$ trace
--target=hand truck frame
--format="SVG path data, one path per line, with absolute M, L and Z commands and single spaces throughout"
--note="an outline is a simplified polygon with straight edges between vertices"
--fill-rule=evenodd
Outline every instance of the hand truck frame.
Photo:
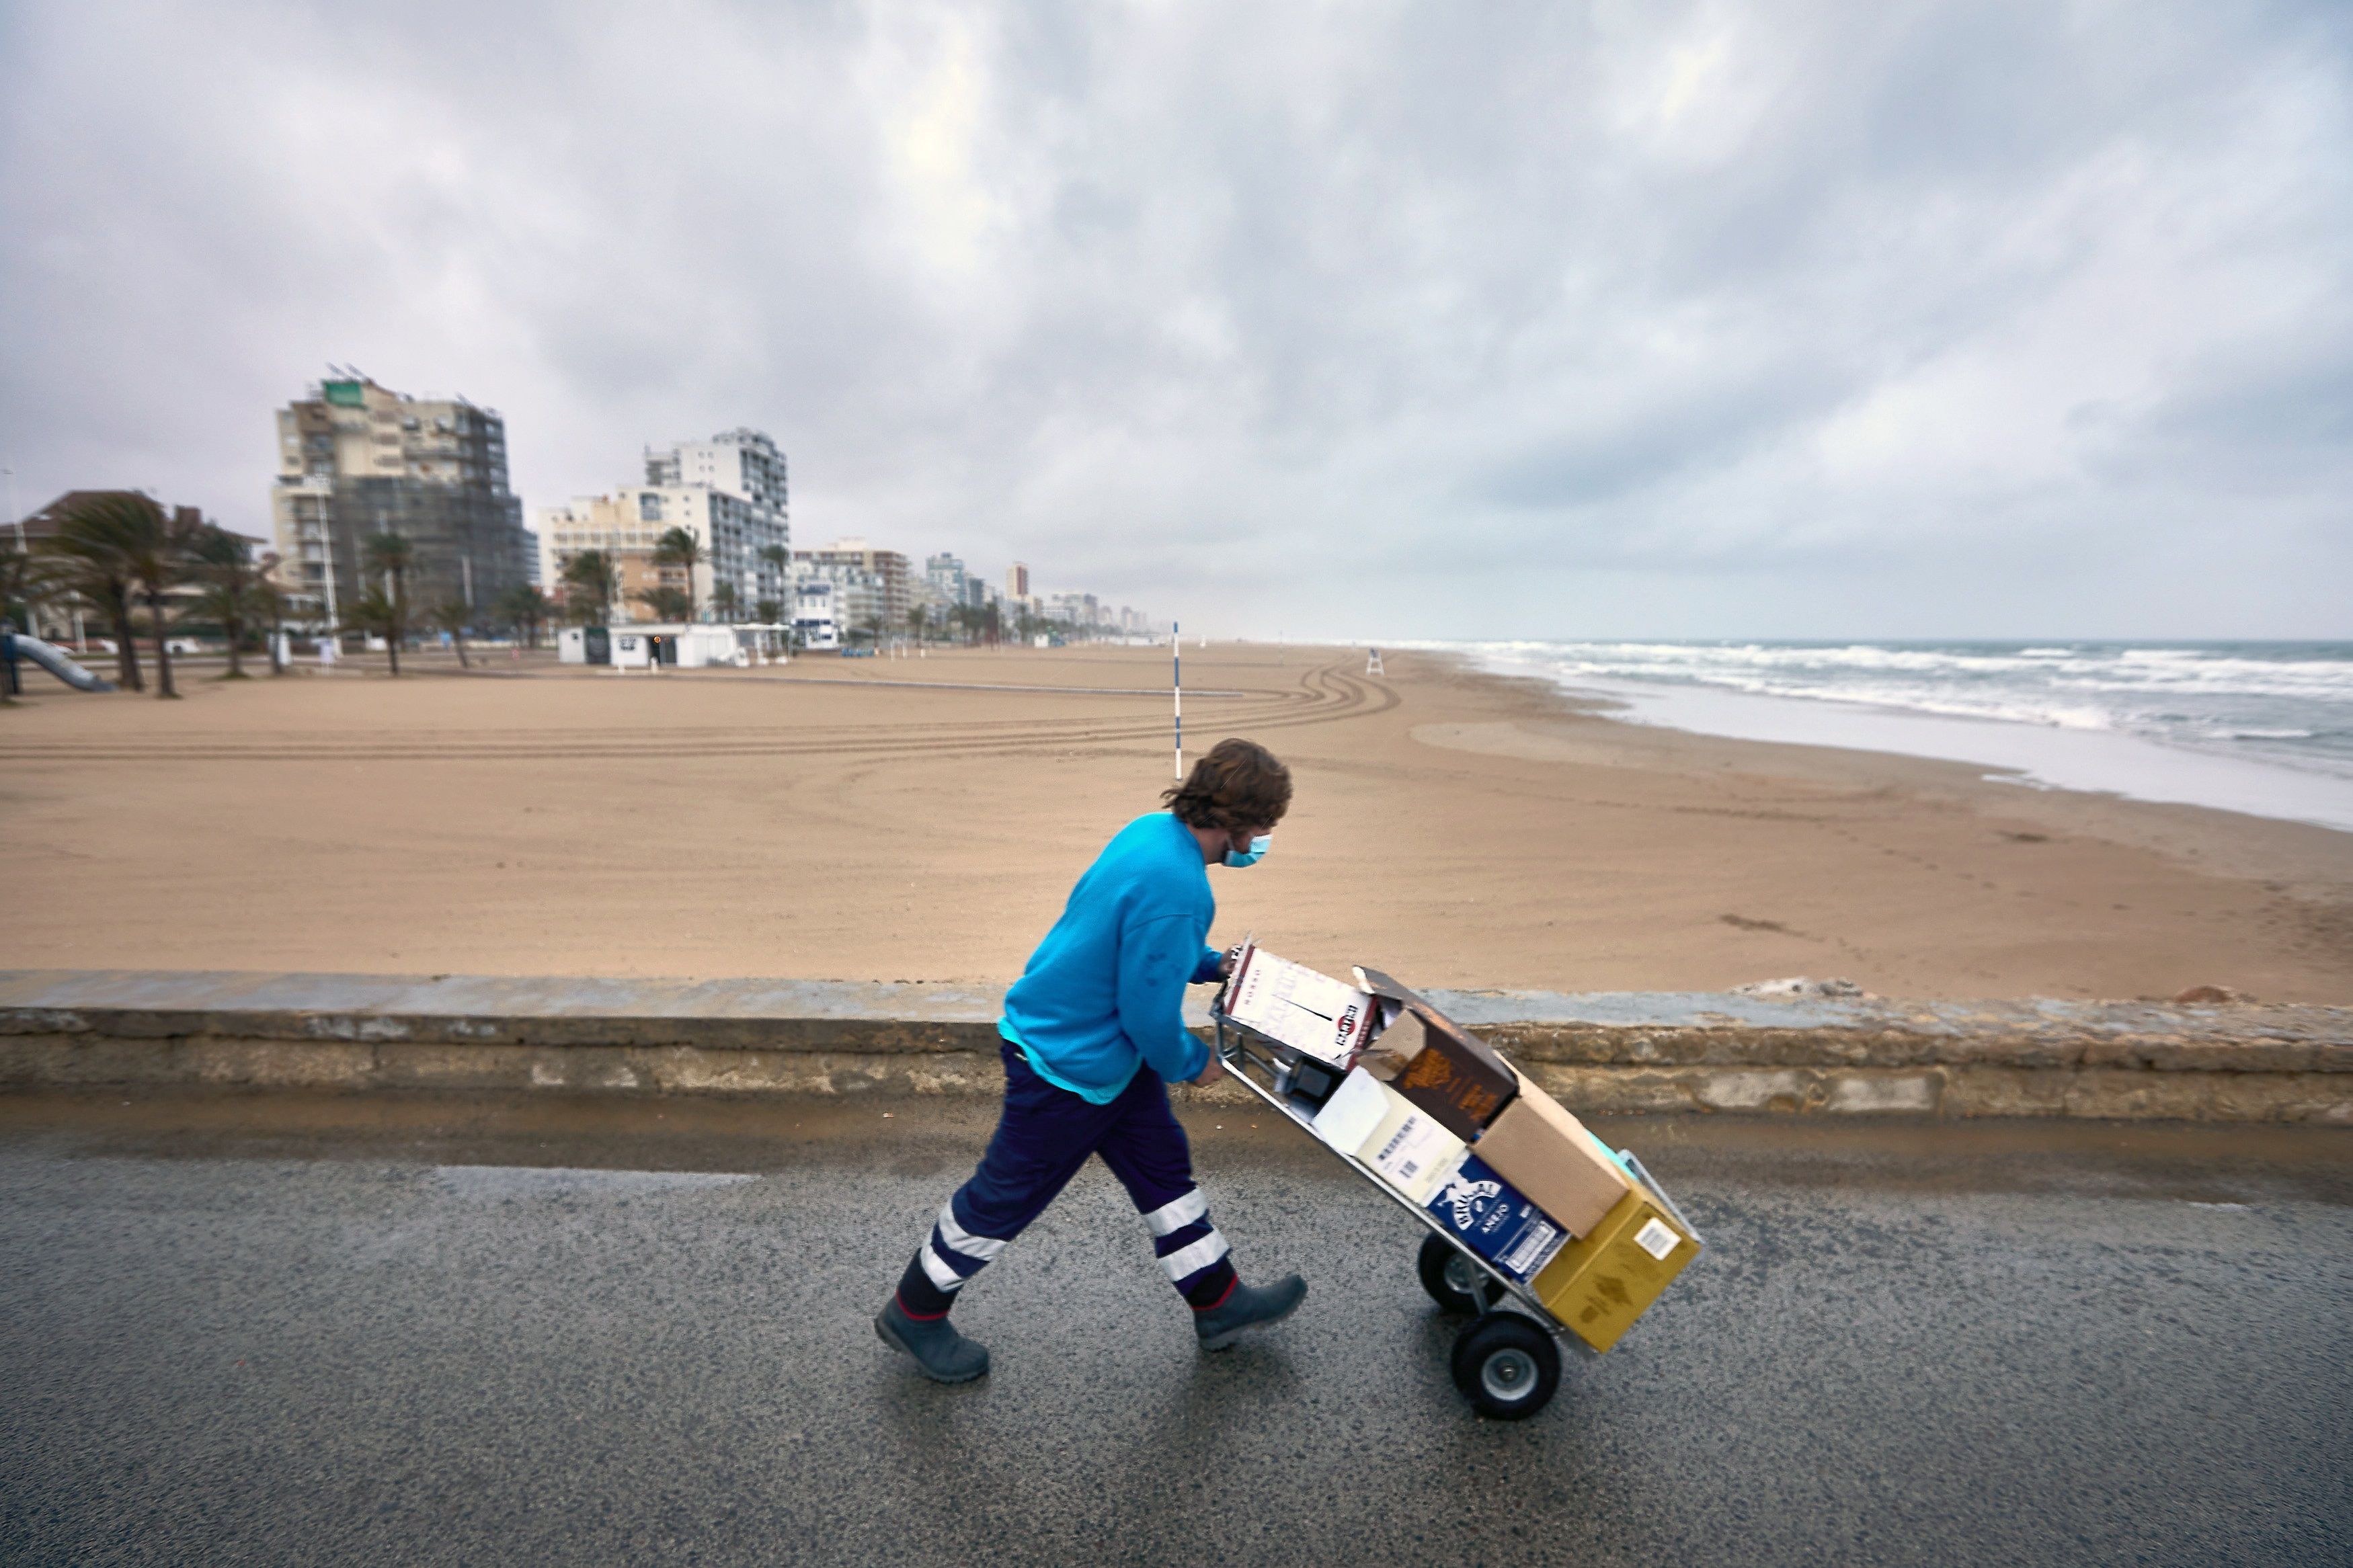
M 1226 1016 L 1220 997 L 1211 1005 L 1215 1057 L 1226 1072 L 1271 1110 L 1286 1118 L 1419 1223 L 1425 1234 L 1417 1268 L 1424 1289 L 1444 1312 L 1473 1319 L 1457 1338 L 1451 1368 L 1457 1388 L 1480 1414 L 1504 1419 L 1525 1419 L 1546 1406 L 1557 1389 L 1562 1342 L 1589 1360 L 1600 1355 L 1565 1326 L 1527 1287 L 1466 1246 L 1432 1215 L 1398 1191 L 1362 1160 L 1326 1142 L 1312 1127 L 1313 1110 L 1294 1099 L 1292 1086 L 1303 1052 Z M 1704 1251 L 1705 1242 L 1671 1195 L 1630 1151 L 1620 1151 L 1628 1167 Z

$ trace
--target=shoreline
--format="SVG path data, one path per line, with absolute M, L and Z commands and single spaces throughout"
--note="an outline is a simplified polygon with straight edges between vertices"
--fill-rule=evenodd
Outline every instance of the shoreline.
M 2328 771 L 2221 751 L 2173 744 L 2126 730 L 2063 726 L 1833 696 L 1753 691 L 1705 681 L 1644 680 L 1635 676 L 1552 671 L 1536 660 L 1471 645 L 1420 644 L 1419 650 L 1467 658 L 1490 673 L 1547 681 L 1572 696 L 1588 695 L 1616 706 L 1620 721 L 1732 740 L 1813 746 L 1964 763 L 2023 787 L 2109 795 L 2151 804 L 2187 805 L 2353 833 L 2353 780 Z
M 784 669 L 621 678 L 536 662 L 468 679 L 417 659 L 418 676 L 192 683 L 188 702 L 45 695 L 2 717 L 0 874 L 37 915 L 12 933 L 14 967 L 815 978 L 1002 984 L 1017 973 L 1095 847 L 1169 782 L 1166 649 L 940 651 L 922 662 L 800 660 Z M 1186 649 L 1188 762 L 1225 732 L 1258 735 L 1294 766 L 1299 803 L 1265 865 L 1214 877 L 1219 941 L 1253 930 L 1274 950 L 1334 973 L 1369 962 L 1428 987 L 1704 993 L 1788 975 L 1843 976 L 1883 996 L 2161 999 L 2209 984 L 2274 1002 L 2353 1004 L 2353 835 L 2213 810 L 1992 783 L 1968 763 L 1707 736 L 1609 718 L 1539 678 L 1482 672 L 1460 655 L 1399 650 L 1369 679 L 1363 649 L 1224 643 Z
M 1959 758 L 1806 740 L 1726 734 L 1629 718 L 1620 698 L 1598 688 L 1577 689 L 1540 671 L 1507 671 L 1481 665 L 1477 656 L 1430 650 L 1429 657 L 1461 658 L 1473 677 L 1514 683 L 1547 712 L 1514 721 L 1509 738 L 1489 731 L 1453 734 L 1433 725 L 1422 743 L 1587 765 L 1644 767 L 1698 773 L 1730 769 L 1838 786 L 1903 789 L 1991 817 L 2010 817 L 2158 853 L 2200 872 L 2262 881 L 2289 896 L 2325 905 L 2353 904 L 2353 833 L 2317 823 L 2184 801 L 2150 799 L 2105 790 L 2031 782 L 1993 764 Z

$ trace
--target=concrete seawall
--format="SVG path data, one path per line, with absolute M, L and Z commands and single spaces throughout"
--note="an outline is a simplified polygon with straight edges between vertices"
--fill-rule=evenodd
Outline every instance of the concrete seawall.
M 997 1092 L 997 989 L 953 984 L 99 971 L 0 971 L 0 1089 L 202 1086 L 237 1089 L 525 1089 L 608 1094 L 985 1095 Z M 1434 1002 L 1483 1035 L 1574 1109 L 1586 1111 L 2060 1117 L 2353 1125 L 2353 1008 L 2234 1004 L 2205 1006 L 2033 1001 L 1999 1004 L 1780 1000 L 1716 994 L 1562 994 L 1432 991 Z M 1229 1084 L 1205 1092 L 1210 1100 L 1242 1098 Z

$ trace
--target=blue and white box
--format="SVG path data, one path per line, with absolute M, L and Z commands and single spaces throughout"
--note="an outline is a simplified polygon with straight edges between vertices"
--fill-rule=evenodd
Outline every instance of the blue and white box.
M 1454 1172 L 1442 1183 L 1425 1206 L 1451 1235 L 1509 1276 L 1525 1283 L 1549 1263 L 1569 1239 L 1567 1231 L 1473 1154 L 1466 1153 Z

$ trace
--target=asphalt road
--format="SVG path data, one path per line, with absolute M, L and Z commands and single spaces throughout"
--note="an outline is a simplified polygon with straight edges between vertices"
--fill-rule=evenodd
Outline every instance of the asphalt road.
M 1115 1186 L 1092 1170 L 970 1290 L 958 1320 L 995 1350 L 992 1377 L 958 1390 L 923 1384 L 876 1342 L 867 1321 L 986 1131 L 967 1109 L 654 1106 L 574 1110 L 526 1103 L 0 1100 L 0 1560 L 12 1563 L 2344 1563 L 2353 1538 L 2353 1132 L 1613 1121 L 1684 1201 L 1713 1248 L 1609 1357 L 1570 1363 L 1552 1408 L 1517 1426 L 1472 1418 L 1445 1373 L 1452 1328 L 1419 1293 L 1405 1220 L 1303 1143 L 1229 1112 L 1197 1122 L 1198 1167 L 1247 1275 L 1300 1268 L 1313 1291 L 1294 1321 L 1223 1355 L 1202 1356 Z

